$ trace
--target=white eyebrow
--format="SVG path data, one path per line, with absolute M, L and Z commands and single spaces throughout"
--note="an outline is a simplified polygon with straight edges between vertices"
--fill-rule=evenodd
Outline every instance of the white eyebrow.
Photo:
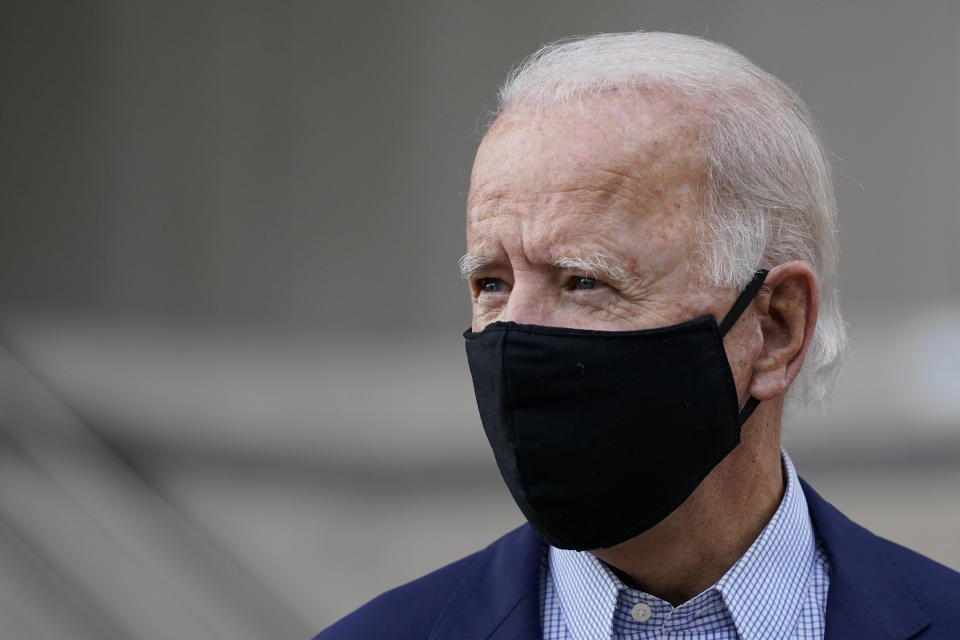
M 584 257 L 579 256 L 563 257 L 559 258 L 553 262 L 553 267 L 559 269 L 582 271 L 587 277 L 592 279 L 596 278 L 610 280 L 616 282 L 624 282 L 636 279 L 635 275 L 631 277 L 629 273 L 622 265 L 612 261 L 609 257 L 602 254 L 594 254 Z
M 460 258 L 458 262 L 461 278 L 465 280 L 469 280 L 473 274 L 487 266 L 493 261 L 489 258 L 467 253 Z

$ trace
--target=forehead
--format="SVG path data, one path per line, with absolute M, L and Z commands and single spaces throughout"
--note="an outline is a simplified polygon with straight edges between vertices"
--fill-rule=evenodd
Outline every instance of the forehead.
M 699 113 L 690 103 L 661 94 L 632 93 L 625 95 L 594 98 L 586 97 L 578 104 L 560 108 L 512 107 L 499 117 L 485 137 L 478 151 L 471 181 L 470 200 L 508 195 L 562 190 L 571 186 L 571 181 L 587 181 L 583 188 L 622 185 L 653 193 L 659 188 L 685 183 L 702 171 L 698 157 Z
M 575 227 L 587 235 L 598 231 L 615 238 L 620 231 L 657 233 L 669 241 L 689 240 L 699 217 L 706 178 L 699 152 L 699 113 L 692 105 L 660 95 L 639 93 L 596 98 L 586 97 L 580 104 L 565 108 L 541 109 L 525 106 L 510 107 L 493 125 L 478 149 L 467 204 L 468 243 L 474 250 L 493 241 L 500 243 L 507 225 L 526 239 L 542 239 L 545 244 Z M 501 238 L 490 238 L 495 228 Z

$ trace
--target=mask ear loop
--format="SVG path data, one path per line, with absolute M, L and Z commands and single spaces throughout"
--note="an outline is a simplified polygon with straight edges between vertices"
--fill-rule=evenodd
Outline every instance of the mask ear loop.
M 757 271 L 751 280 L 737 299 L 719 325 L 719 331 L 722 338 L 729 331 L 749 305 L 762 286 L 768 273 L 768 270 L 762 269 Z
M 721 337 L 725 336 L 750 304 L 764 283 L 769 270 L 759 269 L 750 282 L 737 299 L 718 327 Z M 759 404 L 759 400 L 750 395 L 739 414 L 739 421 L 742 426 Z

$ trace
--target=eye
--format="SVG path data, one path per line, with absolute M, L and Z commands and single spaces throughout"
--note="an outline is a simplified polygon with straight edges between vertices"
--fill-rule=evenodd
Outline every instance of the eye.
M 477 281 L 478 289 L 478 293 L 498 293 L 504 290 L 504 284 L 501 280 L 494 278 L 483 278 Z
M 591 290 L 597 287 L 599 283 L 598 280 L 587 277 L 575 277 L 572 283 L 574 289 L 579 290 Z

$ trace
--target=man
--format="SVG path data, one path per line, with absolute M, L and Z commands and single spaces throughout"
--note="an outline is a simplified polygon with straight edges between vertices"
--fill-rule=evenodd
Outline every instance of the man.
M 633 33 L 596 36 L 547 46 L 514 71 L 501 91 L 500 111 L 477 152 L 467 203 L 467 254 L 461 263 L 473 297 L 473 326 L 465 335 L 480 415 L 504 479 L 529 523 L 476 554 L 374 600 L 321 634 L 319 638 L 483 638 L 595 640 L 601 638 L 960 638 L 960 575 L 852 524 L 801 481 L 779 442 L 784 403 L 823 398 L 846 342 L 835 289 L 835 208 L 828 163 L 806 107 L 791 90 L 726 46 L 675 34 Z

